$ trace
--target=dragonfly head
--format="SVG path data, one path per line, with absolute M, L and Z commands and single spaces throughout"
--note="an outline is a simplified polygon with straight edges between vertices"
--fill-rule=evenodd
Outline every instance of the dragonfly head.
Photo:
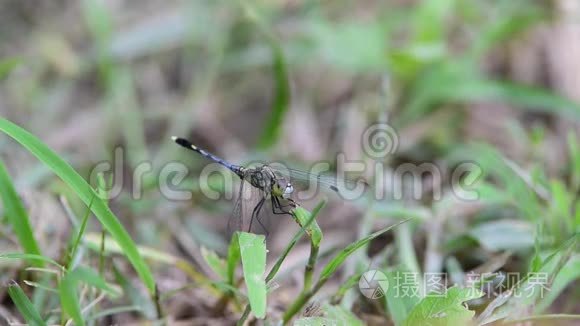
M 293 186 L 289 181 L 285 184 L 280 182 L 276 182 L 273 187 L 273 195 L 281 197 L 285 199 L 290 198 L 290 196 L 293 192 L 294 190 Z
M 284 188 L 284 192 L 282 196 L 282 197 L 286 199 L 289 198 L 292 193 L 293 193 L 294 189 L 291 183 L 289 181 Z

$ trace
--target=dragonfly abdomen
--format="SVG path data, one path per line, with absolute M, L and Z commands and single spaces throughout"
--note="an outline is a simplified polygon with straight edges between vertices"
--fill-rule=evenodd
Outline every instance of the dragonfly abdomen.
M 196 146 L 187 140 L 182 138 L 176 137 L 175 136 L 171 138 L 178 144 L 188 149 L 192 150 L 209 159 L 220 164 L 225 167 L 229 169 L 240 176 L 243 170 L 240 166 L 232 164 Z

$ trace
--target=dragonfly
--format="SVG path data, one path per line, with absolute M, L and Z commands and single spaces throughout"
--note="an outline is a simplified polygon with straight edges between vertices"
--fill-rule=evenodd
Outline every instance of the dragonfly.
M 262 222 L 261 215 L 268 202 L 272 213 L 276 215 L 290 215 L 292 209 L 298 205 L 291 197 L 294 192 L 293 180 L 303 183 L 315 182 L 339 194 L 339 187 L 338 180 L 325 176 L 268 164 L 264 164 L 254 167 L 249 167 L 233 164 L 195 145 L 187 139 L 173 136 L 172 140 L 179 145 L 197 153 L 208 159 L 221 165 L 236 174 L 241 180 L 240 186 L 232 214 L 228 222 L 228 233 L 235 231 L 242 231 L 244 227 L 244 220 L 249 219 L 248 232 L 252 231 L 256 222 L 268 237 L 268 231 Z M 344 184 L 354 184 L 353 180 L 342 180 Z M 249 197 L 244 193 L 249 190 Z

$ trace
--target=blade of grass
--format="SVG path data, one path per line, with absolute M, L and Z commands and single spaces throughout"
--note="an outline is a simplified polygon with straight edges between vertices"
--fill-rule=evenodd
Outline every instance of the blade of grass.
M 326 205 L 326 201 L 322 200 L 311 213 L 300 207 L 296 207 L 291 213 L 301 227 L 299 231 L 294 236 L 280 256 L 278 258 L 276 262 L 266 277 L 265 281 L 267 285 L 276 275 L 286 257 L 302 237 L 302 236 L 310 230 L 310 234 L 314 234 L 316 228 L 321 235 L 320 227 L 316 226 L 311 229 L 311 223 L 315 223 L 316 217 L 322 208 Z M 243 325 L 251 310 L 250 304 L 247 304 L 244 311 L 237 323 L 237 325 Z M 308 219 L 305 218 L 308 214 Z M 319 239 L 321 239 L 320 235 Z M 312 242 L 312 235 L 311 240 Z
M 397 223 L 389 227 L 380 230 L 372 234 L 349 245 L 340 252 L 333 258 L 330 261 L 323 269 L 318 280 L 311 290 L 306 292 L 301 293 L 298 297 L 288 309 L 283 316 L 283 323 L 286 324 L 292 319 L 295 314 L 299 312 L 302 308 L 310 299 L 328 280 L 351 254 L 382 234 L 412 219 L 413 218 L 408 218 Z
M 7 58 L 0 60 L 0 80 L 3 80 L 19 63 L 20 65 L 20 60 L 17 58 Z
M 143 316 L 151 320 L 156 317 L 155 305 L 150 298 L 142 295 L 142 291 L 136 288 L 124 273 L 119 270 L 119 269 L 114 262 L 112 265 L 112 271 L 115 278 L 116 283 L 120 285 L 125 296 L 133 305 L 139 307 Z
M 5 119 L 0 118 L 0 130 L 12 137 L 26 148 L 34 155 L 50 168 L 70 187 L 84 203 L 88 206 L 95 193 L 88 183 L 67 163 L 45 145 L 37 138 L 25 130 Z M 135 244 L 125 229 L 108 207 L 99 199 L 92 204 L 91 210 L 105 228 L 122 248 L 124 253 L 151 294 L 155 294 L 155 281 L 149 268 L 139 253 Z
M 238 232 L 235 232 L 232 237 L 230 244 L 228 248 L 227 261 L 227 282 L 231 287 L 236 287 L 235 280 L 235 272 L 237 264 L 241 258 L 238 238 L 239 236 Z
M 74 279 L 74 275 L 68 272 L 61 280 L 59 284 L 59 295 L 63 317 L 62 323 L 64 323 L 64 319 L 67 317 L 73 318 L 72 319 L 77 326 L 81 326 L 85 325 L 84 320 L 82 316 L 80 305 L 76 288 L 76 283 Z
M 275 91 L 271 114 L 266 124 L 266 126 L 260 138 L 259 148 L 263 149 L 267 149 L 274 145 L 280 136 L 283 120 L 288 109 L 290 100 L 290 87 L 286 68 L 286 64 L 281 46 L 273 38 L 269 40 L 272 53 L 273 68 L 275 83 Z
M 118 298 L 122 294 L 119 288 L 111 285 L 104 280 L 97 272 L 90 268 L 79 266 L 69 272 L 67 276 L 72 279 L 76 282 L 82 282 L 86 284 L 90 285 L 103 291 L 112 298 Z
M 289 106 L 290 96 L 290 87 L 288 73 L 286 67 L 287 66 L 282 47 L 277 39 L 271 32 L 271 28 L 268 27 L 258 14 L 256 10 L 246 1 L 240 1 L 248 19 L 253 22 L 266 37 L 272 53 L 272 57 L 275 88 L 271 114 L 265 125 L 266 126 L 260 138 L 258 147 L 262 149 L 267 149 L 274 145 L 278 139 L 281 132 L 282 123 Z
M 79 296 L 77 291 L 77 287 L 79 283 L 87 284 L 104 291 L 105 293 L 114 298 L 120 296 L 120 292 L 100 277 L 98 273 L 89 268 L 83 267 L 78 267 L 65 274 L 59 284 L 59 295 L 63 312 L 72 318 L 76 325 L 85 325 L 84 317 L 80 307 Z
M 348 290 L 349 290 L 359 283 L 361 277 L 363 273 L 359 272 L 360 273 L 356 273 L 343 282 L 336 293 L 332 296 L 331 303 L 331 304 L 335 305 L 340 303 L 344 297 L 344 296 Z
M 344 261 L 354 252 L 363 246 L 384 233 L 392 229 L 397 227 L 402 224 L 407 222 L 413 218 L 408 218 L 390 226 L 382 229 L 361 239 L 356 242 L 351 244 L 345 248 L 327 264 L 323 270 L 322 270 L 320 278 L 318 282 L 325 281 L 332 276 Z
M 247 287 L 249 303 L 252 311 L 257 318 L 261 319 L 265 317 L 266 311 L 266 305 L 267 291 L 265 279 L 266 255 L 266 250 L 265 237 L 262 235 L 258 235 L 244 232 L 240 232 L 238 238 L 244 278 Z
M 292 249 L 297 243 L 304 234 L 312 230 L 320 229 L 317 224 L 312 229 L 310 225 L 313 223 L 316 223 L 315 220 L 319 213 L 322 208 L 326 205 L 326 201 L 321 201 L 314 209 L 311 213 L 299 207 L 292 212 L 301 227 L 299 231 L 297 232 L 284 251 L 279 257 L 266 278 L 266 282 L 270 282 L 274 278 L 286 257 Z M 309 215 L 308 219 L 304 219 L 306 215 Z M 314 234 L 317 232 L 310 232 L 310 234 Z M 320 240 L 322 237 L 320 231 Z
M 59 270 L 64 271 L 65 267 L 61 265 L 52 259 L 44 256 L 32 254 L 14 253 L 6 253 L 4 254 L 0 254 L 0 259 L 18 259 L 34 261 L 40 261 L 44 262 L 49 263 L 59 268 Z
M 3 202 L 5 215 L 12 226 L 17 238 L 25 253 L 36 255 L 42 255 L 32 229 L 28 215 L 15 189 L 12 181 L 2 161 L 0 161 L 0 196 Z M 36 266 L 39 267 L 43 266 L 43 262 L 40 260 L 35 260 L 31 262 Z
M 71 270 L 73 267 L 74 259 L 79 245 L 82 237 L 86 228 L 87 223 L 90 215 L 90 210 L 94 199 L 94 195 L 91 199 L 90 203 L 84 216 L 75 241 L 71 250 L 69 257 L 69 262 L 67 266 L 67 270 Z
M 318 256 L 321 241 L 323 237 L 322 232 L 315 220 L 310 221 L 311 217 L 317 215 L 322 206 L 320 203 L 316 209 L 315 214 L 311 214 L 299 206 L 294 209 L 293 214 L 297 222 L 305 232 L 310 236 L 310 254 L 308 262 L 305 267 L 304 278 L 303 292 L 307 291 L 311 288 L 314 269 Z
M 19 285 L 16 282 L 12 281 L 8 283 L 8 293 L 13 302 L 18 310 L 27 322 L 28 324 L 36 326 L 46 325 L 40 314 L 36 309 L 32 303 L 25 294 Z

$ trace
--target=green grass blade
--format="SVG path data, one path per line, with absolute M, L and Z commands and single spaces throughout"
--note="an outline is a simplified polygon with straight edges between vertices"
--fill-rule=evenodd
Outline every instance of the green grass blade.
M 414 19 L 415 35 L 416 42 L 427 44 L 441 43 L 445 41 L 447 24 L 446 22 L 450 16 L 452 16 L 455 4 L 455 0 L 424 0 L 418 5 L 415 12 L 416 12 Z
M 77 289 L 78 284 L 81 283 L 87 284 L 102 290 L 112 297 L 114 298 L 120 296 L 119 290 L 116 289 L 100 277 L 97 272 L 85 267 L 78 267 L 69 272 L 64 276 L 59 284 L 59 293 L 63 312 L 72 318 L 76 325 L 85 325 L 84 318 L 81 311 Z
M 118 267 L 112 262 L 112 271 L 115 278 L 116 283 L 121 287 L 124 294 L 124 298 L 127 298 L 130 303 L 139 308 L 143 316 L 148 319 L 152 320 L 156 318 L 156 314 L 155 305 L 150 298 L 142 295 L 142 291 L 136 288 L 127 275 L 120 271 Z
M 84 216 L 75 241 L 71 250 L 69 257 L 69 262 L 66 270 L 70 270 L 73 266 L 72 267 L 77 250 L 85 231 L 88 220 L 90 215 L 90 211 L 92 204 L 94 200 L 93 196 L 90 203 Z
M 0 80 L 3 80 L 20 62 L 21 61 L 17 58 L 7 58 L 0 60 Z
M 312 245 L 319 247 L 323 237 L 322 231 L 316 221 L 315 218 L 318 214 L 320 210 L 325 204 L 325 202 L 321 202 L 315 208 L 312 213 L 312 214 L 300 206 L 299 206 L 294 209 L 292 214 L 296 221 L 311 239 Z
M 59 295 L 61 303 L 61 308 L 64 314 L 64 316 L 72 318 L 76 326 L 81 326 L 85 325 L 81 310 L 80 305 L 78 298 L 78 294 L 76 288 L 76 283 L 74 275 L 68 272 L 59 283 Z M 62 322 L 64 323 L 64 319 Z
M 322 280 L 327 279 L 333 275 L 340 266 L 351 254 L 371 241 L 386 232 L 408 221 L 413 218 L 408 218 L 393 225 L 389 226 L 369 235 L 368 236 L 353 243 L 349 245 L 345 248 L 330 261 L 324 268 L 321 273 L 320 278 Z
M 266 282 L 270 281 L 274 278 L 282 264 L 285 259 L 289 253 L 298 242 L 304 234 L 309 230 L 313 230 L 317 228 L 320 233 L 320 239 L 322 238 L 322 234 L 320 229 L 317 224 L 314 229 L 311 229 L 311 224 L 316 223 L 315 220 L 321 209 L 326 205 L 326 201 L 321 201 L 314 209 L 311 213 L 299 207 L 293 211 L 293 215 L 297 220 L 301 228 L 295 235 L 278 259 L 270 271 L 266 278 Z M 308 215 L 308 219 L 305 221 L 306 215 Z M 311 232 L 312 235 L 315 232 Z
M 201 247 L 201 254 L 204 260 L 216 275 L 217 275 L 223 280 L 227 280 L 228 274 L 227 269 L 227 265 L 226 261 L 219 257 L 215 252 L 204 247 Z
M 227 261 L 227 282 L 231 287 L 236 287 L 235 280 L 235 273 L 237 264 L 241 258 L 240 253 L 238 237 L 239 237 L 239 232 L 235 232 L 232 237 L 230 244 L 228 248 Z
M 22 248 L 23 248 L 25 253 L 36 255 L 41 255 L 41 252 L 34 236 L 34 233 L 31 226 L 28 215 L 14 187 L 11 179 L 4 165 L 0 160 L 0 196 L 4 205 L 5 215 L 10 222 Z M 38 267 L 43 266 L 42 260 L 34 260 L 33 264 Z
M 90 200 L 95 196 L 95 193 L 88 183 L 67 163 L 37 138 L 25 130 L 5 119 L 0 118 L 0 130 L 4 132 L 13 138 L 21 144 L 46 165 L 68 185 L 87 206 L 90 204 Z M 115 216 L 102 200 L 95 200 L 91 206 L 91 210 L 105 228 L 122 248 L 124 253 L 135 269 L 139 276 L 151 293 L 155 293 L 155 281 L 149 268 L 139 253 L 135 244 L 125 229 Z
M 59 268 L 59 270 L 65 271 L 64 270 L 64 266 L 61 265 L 55 261 L 50 258 L 40 255 L 31 254 L 15 253 L 6 253 L 4 254 L 0 254 L 0 259 L 19 259 L 31 261 L 39 261 L 52 264 L 53 265 Z
M 79 266 L 68 273 L 68 277 L 73 279 L 76 283 L 81 282 L 90 285 L 103 291 L 113 298 L 118 298 L 121 294 L 120 289 L 109 284 L 94 270 L 86 267 Z
M 269 118 L 265 125 L 266 126 L 260 138 L 258 147 L 262 149 L 267 149 L 276 143 L 281 132 L 282 123 L 289 106 L 290 96 L 290 86 L 288 74 L 286 67 L 287 66 L 282 47 L 276 37 L 272 34 L 271 29 L 262 19 L 256 9 L 252 6 L 251 2 L 246 1 L 242 1 L 241 4 L 249 20 L 253 22 L 266 37 L 272 53 L 272 66 L 274 77 L 275 90 L 271 113 Z
M 15 282 L 13 281 L 8 284 L 8 293 L 19 312 L 20 312 L 28 324 L 36 326 L 46 325 L 40 314 L 36 309 L 32 303 L 25 294 L 21 287 Z
M 252 311 L 257 318 L 264 318 L 266 313 L 266 299 L 267 289 L 265 279 L 266 255 L 266 247 L 264 235 L 258 235 L 244 232 L 240 232 L 238 239 L 244 277 L 247 288 L 250 306 Z
M 473 79 L 468 80 L 457 80 L 453 87 L 445 88 L 440 95 L 441 100 L 461 101 L 494 100 L 506 101 L 511 104 L 519 106 L 524 109 L 549 113 L 560 114 L 566 115 L 571 118 L 580 119 L 580 105 L 571 100 L 540 88 L 528 86 L 507 82 L 493 80 Z
M 289 107 L 290 95 L 290 87 L 288 79 L 288 74 L 286 68 L 286 64 L 281 46 L 273 38 L 270 42 L 273 60 L 273 68 L 275 83 L 275 91 L 274 100 L 271 113 L 260 139 L 259 147 L 263 149 L 269 148 L 276 143 L 280 135 L 284 117 Z

